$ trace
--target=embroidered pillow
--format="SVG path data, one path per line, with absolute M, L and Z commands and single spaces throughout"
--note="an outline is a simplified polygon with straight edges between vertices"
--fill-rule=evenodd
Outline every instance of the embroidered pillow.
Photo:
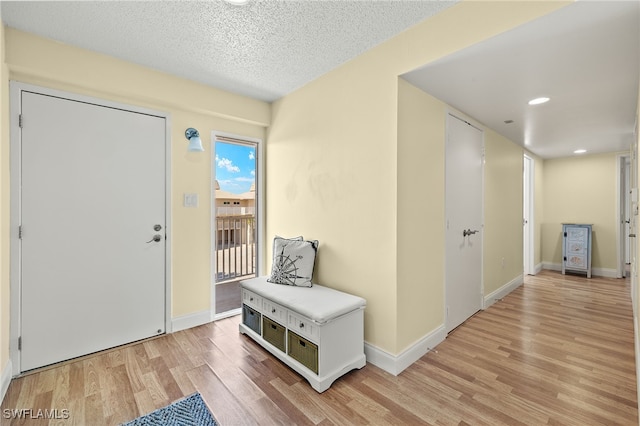
M 273 244 L 273 261 L 271 274 L 267 281 L 273 283 L 288 285 L 310 287 L 312 286 L 312 277 L 318 245 L 318 241 L 307 241 L 295 239 L 287 239 L 275 236 Z

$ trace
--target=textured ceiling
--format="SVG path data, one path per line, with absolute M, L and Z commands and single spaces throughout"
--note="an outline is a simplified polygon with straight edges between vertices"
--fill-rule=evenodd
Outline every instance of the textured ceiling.
M 33 1 L 1 1 L 2 19 L 8 26 L 73 45 L 99 52 L 202 83 L 261 100 L 272 101 L 279 98 L 406 29 L 452 5 L 456 1 L 250 1 L 246 6 L 236 6 L 220 0 L 212 1 L 73 1 Z
M 11 27 L 116 57 L 236 93 L 267 101 L 277 99 L 408 28 L 456 3 L 430 0 L 286 1 L 252 0 L 243 8 L 215 0 L 211 1 L 90 1 L 0 2 L 3 21 Z M 632 140 L 636 117 L 640 54 L 640 1 L 578 1 L 553 13 L 443 58 L 405 76 L 409 81 L 544 158 L 571 156 L 575 149 L 584 148 L 593 153 L 627 150 Z M 525 104 L 530 98 L 543 95 L 551 97 L 551 102 L 531 108 Z

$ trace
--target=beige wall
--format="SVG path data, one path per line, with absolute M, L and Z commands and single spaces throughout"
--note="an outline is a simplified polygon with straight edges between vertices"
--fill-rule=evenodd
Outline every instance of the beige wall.
M 562 223 L 578 223 L 593 224 L 592 268 L 604 268 L 615 274 L 616 269 L 616 153 L 601 154 L 545 160 L 542 188 L 544 211 L 541 234 L 542 262 L 560 266 L 562 261 Z
M 406 270 L 406 261 L 397 259 L 418 247 L 416 241 L 409 238 L 411 227 L 404 219 L 412 219 L 417 213 L 398 209 L 408 203 L 409 194 L 424 192 L 425 198 L 416 207 L 434 220 L 419 225 L 418 231 L 429 238 L 441 239 L 442 222 L 437 223 L 443 204 L 441 197 L 442 183 L 435 181 L 443 162 L 441 149 L 444 122 L 428 130 L 434 135 L 429 147 L 421 147 L 426 162 L 436 168 L 429 170 L 406 169 L 414 141 L 399 128 L 399 108 L 418 101 L 429 111 L 425 121 L 438 122 L 443 110 L 437 101 L 421 96 L 397 81 L 400 74 L 560 8 L 571 2 L 463 2 L 373 49 L 275 103 L 272 112 L 267 104 L 173 77 L 129 63 L 6 28 L 6 57 L 11 79 L 170 112 L 172 123 L 172 249 L 173 317 L 208 310 L 210 273 L 209 266 L 210 237 L 203 229 L 209 229 L 211 164 L 209 154 L 186 153 L 185 127 L 197 127 L 206 145 L 212 129 L 253 137 L 264 138 L 264 128 L 272 121 L 266 158 L 267 237 L 300 235 L 321 240 L 315 281 L 366 297 L 365 337 L 368 342 L 395 355 L 442 321 L 442 279 L 437 264 L 432 272 L 424 265 L 435 265 L 435 261 L 419 263 Z M 200 196 L 200 209 L 183 209 L 181 204 L 183 192 L 197 192 Z M 428 242 L 422 253 L 437 258 L 438 244 Z M 425 310 L 416 324 L 405 304 Z M 10 142 L 4 134 L 0 153 L 4 155 Z M 426 182 L 411 178 L 411 173 L 428 178 Z M 8 246 L 7 234 L 1 234 L 3 247 Z M 8 205 L 8 192 L 3 192 L 3 206 Z M 3 349 L 7 346 L 8 336 L 1 335 Z M 8 288 L 8 281 L 3 274 L 2 288 Z M 430 281 L 414 279 L 432 274 Z
M 531 155 L 535 162 L 534 175 L 534 182 L 535 187 L 534 192 L 534 233 L 535 237 L 534 250 L 534 263 L 536 267 L 542 264 L 542 224 L 544 221 L 544 199 L 543 194 L 544 160 L 538 157 Z
M 523 208 L 523 149 L 509 140 L 489 129 L 485 129 L 484 135 L 485 145 L 485 158 L 484 177 L 485 181 L 484 210 L 483 262 L 484 294 L 486 296 L 523 274 L 523 228 L 522 224 Z
M 265 128 L 270 122 L 270 104 L 233 94 L 161 73 L 107 56 L 76 48 L 12 29 L 5 28 L 6 57 L 11 79 L 19 81 L 154 109 L 170 114 L 171 130 L 171 154 L 172 272 L 172 316 L 177 317 L 210 309 L 210 240 L 211 162 L 210 139 L 212 129 L 257 138 L 264 138 Z M 188 153 L 184 131 L 188 127 L 199 129 L 206 153 Z M 187 192 L 199 194 L 199 208 L 183 208 L 182 195 Z M 9 140 L 6 134 L 2 139 L 2 156 L 8 150 Z M 3 187 L 3 203 L 8 204 L 8 193 Z M 8 338 L 3 336 L 3 349 Z M 9 240 L 4 236 L 3 248 Z M 3 289 L 7 285 L 3 275 Z M 3 119 L 8 118 L 8 113 L 3 113 Z M 8 258 L 3 251 L 3 260 Z M 4 75 L 3 84 L 8 79 Z
M 398 107 L 406 101 L 397 76 L 441 57 L 562 7 L 569 2 L 462 2 L 373 49 L 276 102 L 273 107 L 267 157 L 267 237 L 302 235 L 321 241 L 316 272 L 317 282 L 362 296 L 368 300 L 365 315 L 365 341 L 392 354 L 398 354 L 430 325 L 415 325 L 409 313 L 395 314 L 406 307 L 400 304 L 413 292 L 427 310 L 441 298 L 442 288 L 436 292 L 423 289 L 424 281 L 410 278 L 440 273 L 427 267 L 428 261 L 412 265 L 412 269 L 400 271 L 399 257 L 412 249 L 415 244 L 406 242 L 407 224 L 399 222 L 409 213 L 399 211 L 399 205 L 406 205 L 405 193 L 435 195 L 443 183 L 409 178 L 404 173 L 415 173 L 420 178 L 426 171 L 405 169 L 406 155 L 404 142 L 398 139 Z M 442 231 L 442 222 L 424 224 L 419 233 L 437 239 Z M 424 160 L 428 163 L 442 161 L 441 140 Z M 443 199 L 427 199 L 427 203 L 443 206 Z M 438 243 L 427 239 L 426 243 L 438 248 Z M 424 119 L 438 121 L 437 116 Z M 444 133 L 436 127 L 431 131 Z
M 397 330 L 397 346 L 400 350 L 414 343 L 428 333 L 443 324 L 444 313 L 445 237 L 444 172 L 446 105 L 402 79 L 398 79 L 398 128 L 397 151 L 399 167 L 397 177 L 397 310 L 398 324 L 403 326 Z

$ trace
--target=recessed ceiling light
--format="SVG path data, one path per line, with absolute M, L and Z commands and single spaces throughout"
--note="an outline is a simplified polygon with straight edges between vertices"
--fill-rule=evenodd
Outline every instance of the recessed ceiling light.
M 577 154 L 582 154 L 588 152 L 584 149 L 577 149 L 579 150 L 575 150 L 574 153 Z
M 531 100 L 527 103 L 530 105 L 537 105 L 545 103 L 549 101 L 551 99 L 547 97 L 540 97 Z
M 240 6 L 245 5 L 250 1 L 248 0 L 223 0 L 226 2 L 233 5 Z

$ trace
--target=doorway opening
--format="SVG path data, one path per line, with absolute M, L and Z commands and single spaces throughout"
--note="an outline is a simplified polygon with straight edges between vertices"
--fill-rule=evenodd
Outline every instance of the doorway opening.
M 212 301 L 213 319 L 219 319 L 240 313 L 241 304 L 241 294 L 239 284 L 240 280 L 256 277 L 258 273 L 259 203 L 260 194 L 257 176 L 259 160 L 259 141 L 214 132 L 212 157 L 212 266 L 213 276 Z
M 524 275 L 536 275 L 534 240 L 534 177 L 535 164 L 533 158 L 525 154 L 523 160 L 523 258 L 523 269 Z
M 630 236 L 633 225 L 631 221 L 633 220 L 632 209 L 632 177 L 631 158 L 629 154 L 622 154 L 617 156 L 617 196 L 618 200 L 617 205 L 617 217 L 619 225 L 617 231 L 617 277 L 621 279 L 630 275 L 632 240 Z

